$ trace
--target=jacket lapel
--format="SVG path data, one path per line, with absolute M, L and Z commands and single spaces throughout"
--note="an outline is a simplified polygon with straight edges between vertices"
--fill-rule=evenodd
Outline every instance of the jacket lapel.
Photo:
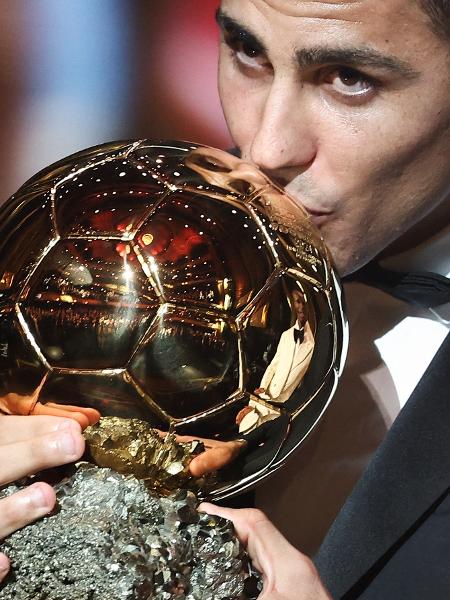
M 395 422 L 329 531 L 315 560 L 321 576 L 335 598 L 342 598 L 394 545 L 402 536 L 406 537 L 414 524 L 448 488 L 450 479 L 450 333 Z

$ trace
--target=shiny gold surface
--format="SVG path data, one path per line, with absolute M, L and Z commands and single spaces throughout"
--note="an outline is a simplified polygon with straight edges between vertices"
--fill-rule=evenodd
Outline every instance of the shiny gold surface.
M 155 142 L 143 140 L 99 146 L 67 158 L 39 173 L 0 209 L 0 410 L 14 412 L 10 399 L 21 398 L 21 406 L 56 404 L 97 408 L 103 415 L 142 419 L 162 430 L 219 441 L 251 436 L 246 452 L 221 472 L 211 497 L 220 497 L 244 489 L 282 464 L 317 422 L 333 393 L 345 357 L 347 333 L 340 288 L 323 242 L 302 208 L 250 164 L 224 152 L 180 142 Z M 290 332 L 290 348 L 279 361 L 283 336 L 297 320 L 294 298 L 298 292 L 302 297 L 310 335 L 294 345 Z M 260 392 L 274 363 L 278 361 L 277 376 Z M 306 361 L 295 376 L 298 360 Z

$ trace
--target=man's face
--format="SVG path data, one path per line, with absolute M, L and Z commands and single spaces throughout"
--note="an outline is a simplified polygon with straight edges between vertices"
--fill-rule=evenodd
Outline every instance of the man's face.
M 223 34 L 220 54 L 219 85 L 224 112 L 233 138 L 244 159 L 253 161 L 305 206 L 324 237 L 342 274 L 349 273 L 369 260 L 419 221 L 425 224 L 450 204 L 450 42 L 439 38 L 432 32 L 426 16 L 413 0 L 327 0 L 223 0 L 218 18 Z
M 297 321 L 301 326 L 305 324 L 306 320 L 304 309 L 303 297 L 301 293 L 295 290 L 294 290 L 292 294 L 292 298 L 293 306 L 295 313 L 296 313 Z

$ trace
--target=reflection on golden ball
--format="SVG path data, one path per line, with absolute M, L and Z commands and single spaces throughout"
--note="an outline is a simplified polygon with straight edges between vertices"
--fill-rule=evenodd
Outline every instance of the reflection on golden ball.
M 340 290 L 322 240 L 311 226 L 304 211 L 252 165 L 219 150 L 177 142 L 154 142 L 146 140 L 101 145 L 69 157 L 37 174 L 0 210 L 0 394 L 5 408 L 8 398 L 32 397 L 34 402 L 96 407 L 103 415 L 140 418 L 159 428 L 216 439 L 228 439 L 239 434 L 236 416 L 244 408 L 266 407 L 268 421 L 285 412 L 293 424 L 314 400 L 318 406 L 297 435 L 298 440 L 309 430 L 330 398 L 345 352 L 345 321 L 342 315 Z M 308 364 L 298 382 L 288 371 L 290 394 L 276 397 L 267 384 L 263 393 L 256 393 L 276 353 L 282 334 L 291 328 L 306 329 L 312 339 Z M 301 323 L 295 294 L 300 295 L 304 316 Z

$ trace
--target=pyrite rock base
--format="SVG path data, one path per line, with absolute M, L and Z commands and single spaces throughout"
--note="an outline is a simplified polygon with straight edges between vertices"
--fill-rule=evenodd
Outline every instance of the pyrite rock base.
M 13 534 L 2 543 L 1 548 L 11 559 L 12 567 L 10 574 L 0 587 L 0 600 L 120 600 L 131 599 L 239 600 L 256 598 L 259 585 L 256 575 L 249 575 L 248 559 L 234 534 L 231 523 L 223 519 L 197 512 L 197 498 L 192 492 L 182 490 L 165 498 L 151 495 L 142 482 L 111 470 L 82 463 L 74 475 L 56 486 L 59 507 L 57 512 Z M 10 486 L 0 493 L 0 497 L 13 493 L 18 487 Z

